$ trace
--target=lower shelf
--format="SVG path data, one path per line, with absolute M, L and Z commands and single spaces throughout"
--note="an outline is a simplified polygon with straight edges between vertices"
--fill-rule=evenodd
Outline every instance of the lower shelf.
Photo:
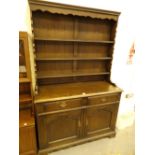
M 109 72 L 105 72 L 91 73 L 75 73 L 61 74 L 57 74 L 47 73 L 41 72 L 43 73 L 38 73 L 38 77 L 36 78 L 40 79 L 53 78 L 68 77 L 84 76 L 88 76 L 103 75 L 108 75 L 111 73 Z

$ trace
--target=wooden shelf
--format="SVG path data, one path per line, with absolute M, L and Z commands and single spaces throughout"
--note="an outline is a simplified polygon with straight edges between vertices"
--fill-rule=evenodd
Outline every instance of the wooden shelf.
M 37 96 L 35 96 L 35 103 L 45 102 L 49 101 L 53 101 L 67 99 L 75 98 L 80 97 L 85 97 L 95 95 L 99 95 L 108 93 L 112 93 L 121 92 L 122 90 L 116 87 L 110 83 L 109 83 L 105 81 L 94 81 L 96 82 L 90 81 L 92 82 L 82 82 L 72 83 L 62 84 L 48 85 L 40 86 L 39 88 L 39 92 Z
M 32 100 L 32 98 L 30 94 L 20 94 L 19 97 L 19 102 L 21 103 L 25 103 L 33 101 Z
M 93 57 L 95 58 L 88 57 L 84 58 L 85 57 L 75 57 L 61 58 L 40 58 L 42 57 L 38 58 L 40 57 L 36 58 L 37 61 L 65 61 L 63 60 L 67 61 L 70 60 L 68 61 L 80 60 L 78 61 L 83 60 L 110 60 L 113 58 L 109 57 L 95 57 L 97 58 Z
M 26 78 L 19 78 L 19 83 L 26 83 L 30 82 L 30 79 Z
M 76 42 L 91 43 L 95 43 L 110 44 L 114 44 L 114 41 L 104 40 L 88 40 L 74 39 L 56 39 L 50 38 L 38 37 L 33 38 L 37 41 L 37 40 L 40 41 L 49 41 L 64 42 Z
M 43 73 L 39 73 L 41 74 L 38 73 L 38 77 L 37 76 L 38 79 L 53 78 L 69 77 L 83 76 L 87 76 L 102 75 L 107 75 L 111 73 L 109 72 L 99 72 L 97 73 L 76 73 L 62 74 L 53 74 L 47 73 L 49 74 L 45 73 L 47 74 Z

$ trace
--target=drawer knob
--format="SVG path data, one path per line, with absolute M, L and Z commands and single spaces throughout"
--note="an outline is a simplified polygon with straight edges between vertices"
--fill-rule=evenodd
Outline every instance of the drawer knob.
M 106 100 L 106 98 L 102 98 L 101 101 L 101 102 L 105 102 Z
M 62 102 L 60 105 L 60 107 L 64 108 L 65 107 L 67 106 L 66 102 Z

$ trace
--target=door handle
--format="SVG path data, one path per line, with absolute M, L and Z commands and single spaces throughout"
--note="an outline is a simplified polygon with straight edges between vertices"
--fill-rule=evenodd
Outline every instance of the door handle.
M 81 122 L 82 121 L 78 120 L 78 125 L 79 129 L 81 126 Z
M 86 126 L 88 126 L 88 119 L 86 117 Z
M 66 102 L 62 102 L 60 105 L 60 107 L 65 108 L 67 106 Z

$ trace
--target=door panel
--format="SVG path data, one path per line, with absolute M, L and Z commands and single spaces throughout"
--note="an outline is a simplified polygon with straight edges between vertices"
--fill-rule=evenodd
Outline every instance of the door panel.
M 81 111 L 79 110 L 75 110 L 77 111 L 65 112 L 55 114 L 43 116 L 41 117 L 45 120 L 39 123 L 41 127 L 43 124 L 42 130 L 43 128 L 42 132 L 39 132 L 40 136 L 42 137 L 41 140 L 46 138 L 46 142 L 42 143 L 41 141 L 39 142 L 40 146 L 40 148 L 43 148 L 51 146 L 58 146 L 60 145 L 69 143 L 74 141 L 80 138 L 81 130 Z
M 86 111 L 86 120 L 85 118 L 86 129 L 85 133 L 87 136 L 91 136 L 99 134 L 103 134 L 110 131 L 114 130 L 114 128 L 116 120 L 118 105 L 119 104 L 111 104 L 113 105 L 109 105 L 97 107 L 88 108 Z

